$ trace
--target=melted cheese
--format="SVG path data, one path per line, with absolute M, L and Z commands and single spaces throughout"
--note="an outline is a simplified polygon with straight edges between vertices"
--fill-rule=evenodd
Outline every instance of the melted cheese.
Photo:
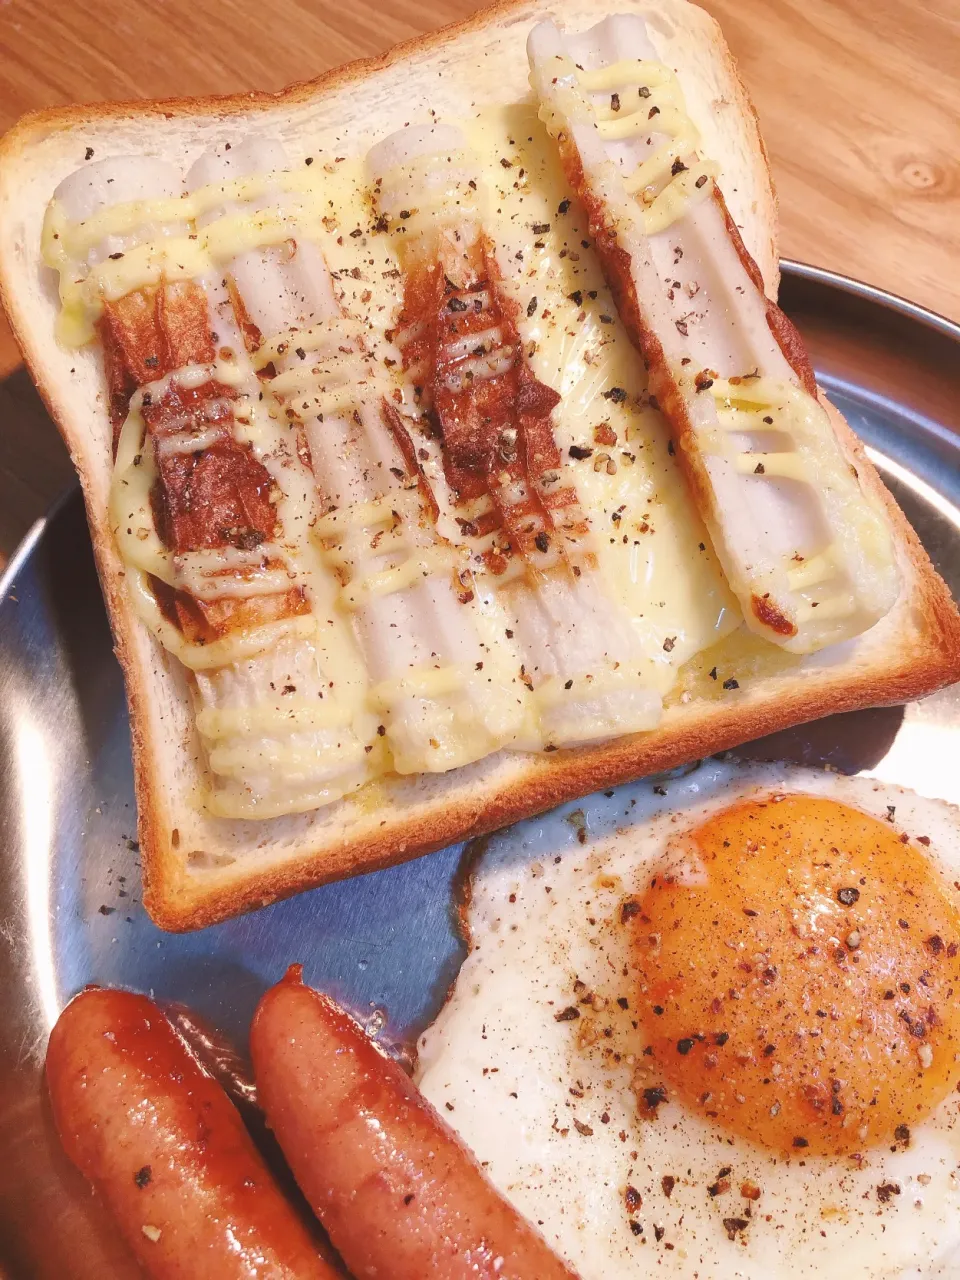
M 591 247 L 585 217 L 571 196 L 554 149 L 532 106 L 488 110 L 469 124 L 468 133 L 485 178 L 482 191 L 484 224 L 502 249 L 498 258 L 512 272 L 503 282 L 518 305 L 518 328 L 534 374 L 563 396 L 552 418 L 563 456 L 565 482 L 572 481 L 590 525 L 589 548 L 597 557 L 606 590 L 624 606 L 650 655 L 646 677 L 663 694 L 671 687 L 678 667 L 699 650 L 713 644 L 736 627 L 741 617 L 690 501 L 682 474 L 670 450 L 669 433 L 661 414 L 645 405 L 645 374 L 619 320 Z M 593 450 L 586 459 L 571 459 L 571 446 Z
M 121 430 L 109 495 L 108 516 L 117 546 L 125 565 L 173 586 L 178 584 L 172 553 L 164 547 L 155 526 L 150 496 L 156 477 L 156 470 L 152 442 L 144 436 L 144 422 L 138 410 L 133 406 Z
M 349 711 L 333 702 L 314 704 L 300 702 L 282 705 L 266 704 L 255 707 L 202 708 L 197 715 L 197 729 L 204 738 L 214 740 L 236 736 L 273 735 L 279 731 L 297 728 L 338 728 L 348 726 L 350 718 Z
M 252 631 L 232 633 L 224 638 L 204 644 L 188 642 L 179 630 L 163 616 L 145 572 L 131 565 L 124 570 L 131 599 L 137 614 L 164 647 L 186 667 L 192 671 L 209 671 L 235 663 L 272 649 L 285 637 L 294 636 L 303 639 L 314 635 L 317 629 L 316 619 L 310 615 L 299 615 L 269 623 Z
M 264 403 L 237 402 L 237 438 L 249 442 L 280 487 L 280 526 L 298 531 L 296 546 L 263 547 L 245 560 L 215 551 L 177 560 L 159 543 L 149 506 L 154 460 L 135 401 L 122 433 L 110 511 L 137 610 L 167 649 L 194 671 L 205 671 L 252 656 L 292 635 L 318 645 L 323 668 L 338 672 L 337 699 L 321 704 L 201 709 L 197 724 L 210 748 L 211 767 L 225 776 L 242 773 L 255 759 L 294 778 L 309 765 L 297 743 L 283 741 L 292 729 L 334 728 L 365 723 L 399 699 L 437 696 L 460 689 L 465 676 L 458 666 L 417 669 L 369 689 L 344 612 L 363 594 L 401 590 L 422 575 L 456 569 L 460 553 L 448 547 L 428 556 L 418 553 L 340 592 L 323 559 L 335 563 L 339 552 L 329 545 L 352 530 L 390 524 L 405 494 L 328 513 L 306 530 L 304 478 L 290 482 L 284 406 L 301 395 L 314 413 L 351 408 L 357 399 L 350 382 L 373 363 L 399 364 L 388 333 L 401 304 L 395 228 L 409 222 L 397 208 L 392 235 L 373 229 L 361 157 L 316 167 L 309 175 L 270 175 L 233 184 L 241 198 L 273 185 L 305 195 L 295 209 L 220 218 L 195 238 L 171 235 L 94 268 L 78 293 L 66 283 L 65 313 L 82 307 L 89 322 L 101 300 L 165 279 L 196 276 L 248 248 L 277 244 L 295 232 L 316 239 L 335 273 L 337 297 L 350 317 L 264 340 L 255 362 L 261 369 L 294 349 L 304 363 L 276 376 Z M 490 679 L 511 692 L 511 715 L 522 715 L 517 747 L 542 747 L 539 715 L 571 698 L 585 699 L 641 683 L 667 693 L 683 663 L 736 628 L 740 618 L 689 503 L 661 416 L 645 404 L 642 370 L 622 329 L 547 136 L 531 107 L 487 111 L 466 126 L 486 179 L 477 193 L 456 192 L 482 209 L 483 222 L 512 273 L 503 283 L 518 305 L 520 335 L 535 375 L 564 396 L 554 416 L 567 482 L 572 481 L 591 527 L 589 542 L 608 592 L 624 606 L 650 657 L 643 673 L 611 672 L 598 684 L 570 689 L 546 680 L 534 697 L 522 680 L 502 591 L 478 584 L 476 606 Z M 150 575 L 194 591 L 239 594 L 305 581 L 314 612 L 208 645 L 189 645 L 161 614 L 147 580 Z M 68 229 L 52 208 L 45 233 L 45 254 L 53 266 L 80 259 L 106 234 L 122 234 L 142 221 L 180 223 L 223 200 L 222 183 L 179 201 L 136 203 Z M 424 439 L 424 468 L 441 503 L 441 531 L 453 544 L 462 541 L 436 448 Z M 322 360 L 362 336 L 367 351 L 336 387 L 326 382 Z M 234 361 L 177 372 L 177 380 L 197 387 L 211 377 L 241 389 L 245 376 Z M 271 816 L 271 805 L 215 790 L 207 807 L 226 816 Z M 202 448 L 207 429 L 168 438 L 163 450 Z M 329 800 L 333 792 L 305 783 L 296 810 Z M 665 154 L 642 177 L 651 188 L 664 180 Z M 654 196 L 652 206 L 678 190 L 675 180 Z M 490 350 L 482 359 L 496 359 L 497 332 L 489 332 Z M 593 450 L 581 461 L 570 457 L 571 446 Z M 276 550 L 285 567 L 265 566 Z M 609 120 L 617 130 L 635 126 Z
M 685 213 L 690 204 L 710 193 L 710 181 L 719 174 L 719 166 L 703 159 L 687 167 L 682 164 L 700 148 L 700 133 L 687 113 L 681 88 L 675 74 L 662 63 L 646 60 L 622 60 L 602 69 L 576 72 L 581 89 L 592 95 L 611 91 L 609 104 L 594 104 L 598 132 L 603 139 L 613 141 L 646 136 L 653 127 L 668 139 L 624 181 L 628 192 L 639 197 L 645 206 L 643 222 L 648 235 L 665 229 Z
M 453 665 L 439 668 L 424 667 L 393 679 L 382 681 L 371 690 L 371 700 L 374 706 L 386 710 L 396 701 L 405 696 L 433 698 L 455 692 L 464 686 L 464 673 L 460 667 Z
M 632 172 L 621 175 L 628 194 L 638 197 L 641 226 L 646 235 L 658 234 L 683 216 L 693 204 L 710 196 L 720 167 L 696 155 L 701 136 L 687 112 L 681 87 L 672 69 L 652 60 L 625 59 L 596 70 L 584 71 L 565 55 L 555 55 L 543 66 L 537 66 L 532 77 L 535 85 L 550 82 L 552 104 L 545 99 L 539 117 L 554 136 L 568 128 L 595 129 L 603 142 L 610 143 L 660 134 L 666 140 Z
M 453 548 L 441 544 L 411 556 L 396 566 L 381 570 L 360 581 L 354 581 L 344 590 L 343 597 L 345 605 L 350 608 L 360 608 L 366 597 L 385 595 L 411 587 L 419 578 L 426 578 L 447 569 L 452 573 L 459 561 L 465 563 L 465 558 Z
M 252 248 L 280 244 L 298 235 L 314 233 L 322 199 L 318 177 L 305 172 L 266 174 L 225 184 L 217 183 L 180 198 L 126 202 L 105 209 L 87 220 L 71 225 L 55 200 L 47 208 L 41 239 L 41 253 L 46 264 L 60 272 L 61 312 L 58 335 L 66 345 L 80 345 L 93 337 L 93 325 L 105 300 L 114 301 L 139 289 L 167 281 L 195 279 Z M 87 263 L 90 254 L 106 237 L 127 235 L 146 223 L 174 227 L 190 223 L 223 200 L 225 192 L 247 200 L 274 186 L 278 191 L 299 193 L 303 199 L 294 206 L 221 217 L 197 233 L 168 235 L 118 253 L 92 266 Z
M 367 328 L 366 324 L 351 317 L 339 316 L 332 319 L 320 322 L 306 328 L 278 334 L 265 338 L 251 357 L 254 367 L 259 370 L 288 354 L 292 348 L 297 354 L 317 351 L 321 357 L 334 355 L 345 341 L 355 341 L 365 335 Z M 270 386 L 276 391 L 276 378 Z

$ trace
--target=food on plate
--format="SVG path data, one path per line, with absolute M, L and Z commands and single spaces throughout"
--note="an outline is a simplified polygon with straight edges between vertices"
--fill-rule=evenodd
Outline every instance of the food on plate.
M 477 209 L 482 171 L 462 129 L 432 124 L 391 134 L 373 148 L 367 160 L 377 209 L 396 230 L 404 296 L 394 337 L 420 406 L 440 434 L 444 473 L 475 575 L 482 573 L 507 601 L 506 610 L 521 659 L 519 693 L 524 704 L 533 704 L 543 749 L 573 746 L 656 725 L 662 701 L 647 679 L 643 646 L 624 613 L 603 594 L 580 501 L 565 469 L 550 419 L 561 397 L 531 372 L 515 322 L 516 302 L 502 286 L 504 271 Z
M 260 1102 L 303 1192 L 354 1275 L 388 1275 L 398 1280 L 418 1280 L 432 1274 L 447 1280 L 477 1276 L 517 1280 L 575 1280 L 575 1273 L 552 1253 L 537 1232 L 489 1183 L 475 1160 L 431 1106 L 422 1099 L 399 1064 L 383 1055 L 360 1027 L 329 998 L 302 984 L 298 965 L 262 998 L 251 1029 L 251 1049 Z
M 69 1158 L 92 1183 L 145 1272 L 152 1277 L 242 1278 L 269 1277 L 273 1280 L 332 1280 L 342 1274 L 320 1256 L 311 1235 L 275 1185 L 236 1111 L 219 1084 L 203 1071 L 160 1009 L 146 997 L 116 990 L 87 989 L 66 1006 L 52 1032 L 46 1058 L 46 1075 L 56 1128 Z
M 862 633 L 892 608 L 900 586 L 888 527 L 841 448 L 798 333 L 771 299 L 723 199 L 717 160 L 706 154 L 676 74 L 659 60 L 645 19 L 638 14 L 611 17 L 584 31 L 561 31 L 552 19 L 536 25 L 527 44 L 541 118 L 559 146 L 567 179 L 588 211 L 590 233 L 625 325 L 649 369 L 649 390 L 664 411 L 699 510 L 750 629 L 801 654 Z
M 908 840 L 887 820 L 826 798 L 790 794 L 740 802 L 686 831 L 671 849 L 676 862 L 650 876 L 634 919 L 634 960 L 642 993 L 637 1008 L 652 1057 L 670 1093 L 731 1131 L 784 1154 L 847 1155 L 894 1139 L 900 1125 L 921 1123 L 960 1081 L 960 916 L 956 891 L 923 847 Z
M 417 1084 L 480 1158 L 494 1183 L 583 1277 L 729 1275 L 758 1280 L 952 1275 L 958 1265 L 960 1021 L 955 997 L 960 983 L 960 822 L 955 808 L 872 780 L 803 769 L 711 762 L 686 775 L 636 783 L 494 837 L 475 855 L 464 919 L 470 950 L 446 1006 L 418 1043 Z
M 164 928 L 195 928 L 309 886 L 420 853 L 563 801 L 828 712 L 920 696 L 960 674 L 960 617 L 862 448 L 818 391 L 799 336 L 778 309 L 774 202 L 754 116 L 713 20 L 683 0 L 611 18 L 594 0 L 569 0 L 550 18 L 510 3 L 384 57 L 276 96 L 56 112 L 24 121 L 0 151 L 0 287 L 17 335 L 76 459 L 130 703 L 146 906 Z

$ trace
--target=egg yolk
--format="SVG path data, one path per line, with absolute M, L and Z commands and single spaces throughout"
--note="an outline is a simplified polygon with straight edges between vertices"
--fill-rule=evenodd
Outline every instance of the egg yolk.
M 639 1014 L 646 1039 L 646 1063 L 671 1095 L 729 1131 L 789 1154 L 848 1154 L 881 1142 L 908 1142 L 910 1126 L 923 1120 L 960 1080 L 960 913 L 930 856 L 888 823 L 829 799 L 794 794 L 735 804 L 676 840 L 667 859 L 629 914 L 633 955 L 640 973 Z

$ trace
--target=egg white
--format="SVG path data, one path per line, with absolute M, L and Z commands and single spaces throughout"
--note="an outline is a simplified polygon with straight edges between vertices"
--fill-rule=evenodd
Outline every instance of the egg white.
M 825 794 L 886 819 L 913 837 L 924 835 L 945 879 L 960 880 L 960 816 L 955 808 L 873 780 L 798 768 L 710 762 L 683 777 L 637 783 L 558 810 L 493 836 L 474 867 L 467 919 L 471 947 L 448 1003 L 420 1041 L 417 1080 L 423 1093 L 469 1144 L 495 1184 L 587 1280 L 660 1276 L 699 1280 L 904 1279 L 960 1276 L 960 1098 L 952 1094 L 923 1125 L 912 1125 L 909 1147 L 871 1149 L 862 1159 L 785 1158 L 723 1132 L 673 1101 L 662 1105 L 655 1120 L 639 1117 L 631 1084 L 643 1086 L 643 1041 L 633 1024 L 631 981 L 625 977 L 628 932 L 618 921 L 624 896 L 641 889 L 670 836 L 739 798 L 772 791 Z M 746 1180 L 762 1189 L 756 1202 L 740 1196 Z M 729 1191 L 709 1195 L 726 1167 Z M 578 1005 L 580 1017 L 557 1021 L 556 1014 Z M 643 1200 L 626 1207 L 628 1186 Z M 676 1179 L 669 1197 L 662 1180 Z M 578 1003 L 593 992 L 593 1006 Z

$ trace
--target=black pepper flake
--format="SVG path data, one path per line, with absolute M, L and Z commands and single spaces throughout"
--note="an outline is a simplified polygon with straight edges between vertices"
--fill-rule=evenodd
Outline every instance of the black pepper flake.
M 564 199 L 559 203 L 557 211 L 559 215 L 563 215 L 567 213 L 572 202 L 568 199 Z
M 563 1022 L 577 1020 L 580 1016 L 579 1010 L 574 1006 L 569 1006 L 553 1016 L 556 1022 Z
M 723 682 L 722 687 L 725 690 L 734 690 L 739 688 L 739 682 L 734 678 L 729 678 Z
M 691 1051 L 695 1043 L 695 1039 L 688 1037 L 684 1037 L 677 1041 L 676 1047 L 677 1051 L 680 1055 L 685 1056 Z
M 695 182 L 695 187 L 699 189 L 703 187 L 708 180 L 708 175 L 702 174 Z
M 500 160 L 500 165 L 506 169 L 512 168 L 512 162 L 508 159 L 503 156 Z
M 750 1223 L 748 1219 L 731 1217 L 722 1219 L 723 1225 L 727 1233 L 728 1239 L 732 1241 L 736 1239 L 737 1235 L 745 1231 Z
M 720 1047 L 724 1046 L 729 1040 L 729 1034 L 725 1032 L 720 1032 L 715 1034 L 714 1039 L 714 1044 Z
M 577 307 L 581 307 L 583 302 L 583 295 L 580 290 L 576 290 L 567 295 L 568 299 L 573 301 Z
M 118 260 L 123 258 L 125 254 L 121 251 L 117 251 L 119 252 L 108 254 L 110 260 Z
M 610 110 L 614 112 L 619 112 L 621 107 L 620 97 L 619 93 L 615 92 L 611 94 Z
M 629 1222 L 630 1230 L 634 1236 L 639 1236 L 643 1234 L 643 1228 L 641 1224 L 632 1218 Z
M 532 317 L 536 311 L 538 306 L 538 300 L 536 296 L 533 296 L 529 302 L 526 311 L 527 317 Z
M 652 119 L 656 115 L 660 114 L 660 108 L 655 105 L 651 107 L 651 108 L 648 114 L 648 119 Z
M 134 1181 L 136 1186 L 141 1189 L 146 1187 L 152 1179 L 152 1169 L 150 1165 L 143 1165 L 134 1175 Z
M 658 1107 L 667 1100 L 667 1092 L 665 1087 L 660 1085 L 650 1087 L 643 1089 L 643 1095 L 644 1103 L 649 1110 L 655 1112 Z
M 607 390 L 602 393 L 603 398 L 607 399 L 617 404 L 623 403 L 627 399 L 627 394 L 626 390 L 620 387 L 614 387 Z
M 669 456 L 675 456 L 675 446 L 672 439 L 668 442 L 667 449 Z M 652 407 L 658 408 L 658 405 L 655 405 L 651 396 L 650 401 Z
M 535 536 L 535 544 L 538 550 L 542 553 L 546 553 L 549 548 L 549 537 L 547 533 L 542 531 Z
M 403 1197 L 403 1203 L 408 1206 L 412 1203 L 415 1197 L 414 1193 L 409 1193 Z
M 662 649 L 666 652 L 671 652 L 675 646 L 677 636 L 664 638 Z
M 85 151 L 85 160 L 90 160 L 94 155 L 94 149 L 88 146 Z
M 588 458 L 593 454 L 593 450 L 590 446 L 572 445 L 568 449 L 569 456 L 577 460 L 583 460 Z
M 304 162 L 306 166 L 312 165 L 314 161 L 314 157 L 310 156 L 306 157 Z
M 665 1234 L 665 1227 L 661 1225 L 654 1225 L 654 1233 L 656 1241 L 661 1242 Z
M 926 947 L 935 955 L 939 955 L 944 950 L 944 943 L 939 935 L 933 934 L 925 942 Z
M 620 915 L 620 919 L 621 923 L 626 923 L 640 913 L 640 903 L 634 899 L 628 899 L 621 904 Z
M 642 1207 L 642 1196 L 633 1186 L 627 1185 L 625 1192 L 625 1202 L 628 1212 L 634 1213 Z
M 385 726 L 381 724 L 377 726 L 377 732 L 378 736 L 384 736 L 386 732 Z
M 713 667 L 709 673 L 709 677 L 715 681 L 718 679 L 718 672 L 716 667 Z
M 806 1138 L 799 1136 L 793 1138 L 792 1142 L 792 1146 L 797 1149 L 802 1149 L 809 1146 L 809 1142 Z
M 449 310 L 456 313 L 465 312 L 468 308 L 468 304 L 460 298 L 454 297 L 449 299 L 447 306 Z
M 116 908 L 103 904 L 98 909 L 99 913 L 104 916 L 108 916 L 115 913 Z
M 676 176 L 687 170 L 688 167 L 678 157 L 674 162 L 671 168 L 671 175 Z
M 765 467 L 762 462 L 758 462 L 754 470 L 754 474 L 759 475 L 765 474 Z
M 880 1202 L 885 1204 L 890 1202 L 892 1196 L 901 1194 L 901 1188 L 898 1183 L 888 1182 L 877 1186 L 876 1191 L 877 1197 Z
M 846 887 L 837 891 L 837 899 L 842 905 L 849 906 L 856 904 L 860 896 L 860 891 L 854 887 Z
M 895 1139 L 899 1142 L 909 1144 L 911 1136 L 909 1126 L 902 1124 L 896 1127 L 894 1134 Z
M 551 227 L 551 223 L 537 223 L 532 226 L 533 235 L 537 236 L 544 235 L 550 232 Z

